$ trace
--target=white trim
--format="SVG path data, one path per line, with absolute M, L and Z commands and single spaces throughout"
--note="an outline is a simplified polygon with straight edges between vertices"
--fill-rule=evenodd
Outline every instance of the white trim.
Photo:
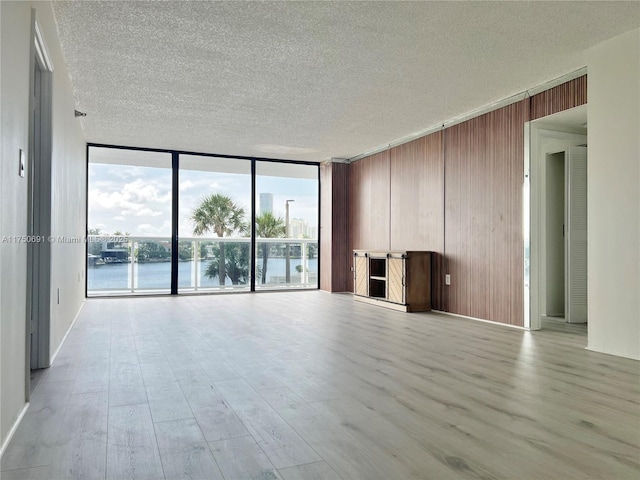
M 580 77 L 587 73 L 587 66 L 579 69 L 528 90 L 498 101 L 465 114 L 448 120 L 442 123 L 403 137 L 388 144 L 378 146 L 348 159 L 348 164 L 361 159 L 372 155 L 409 142 L 479 116 L 520 101 L 528 97 L 555 87 L 562 84 Z
M 499 322 L 473 317 L 457 314 L 452 313 L 438 310 L 431 310 L 431 312 L 443 314 L 444 315 L 456 317 L 464 319 L 487 323 L 499 326 L 507 327 L 523 331 L 528 331 L 529 329 L 520 326 Z M 424 313 L 429 313 L 428 311 Z
M 47 48 L 46 43 L 42 34 L 38 21 L 34 17 L 34 43 L 36 54 L 43 70 L 53 72 L 53 64 Z
M 523 226 L 523 296 L 523 324 L 526 329 L 531 329 L 531 309 L 530 305 L 531 293 L 531 195 L 531 163 L 530 158 L 531 138 L 531 122 L 525 122 L 524 127 L 524 156 L 523 179 Z
M 9 432 L 6 437 L 0 448 L 0 459 L 5 452 L 12 438 L 16 432 L 30 405 L 30 402 L 26 402 Z
M 585 349 L 586 350 L 598 353 L 600 354 L 611 355 L 611 356 L 627 358 L 633 360 L 640 361 L 640 357 L 637 357 L 631 356 L 625 353 L 619 352 L 615 352 L 602 350 L 594 347 L 587 346 Z
M 86 299 L 84 299 L 81 304 L 73 320 L 63 338 L 56 350 L 50 357 L 50 364 L 53 365 L 54 360 L 64 344 L 68 336 L 75 324 L 80 314 L 85 303 Z

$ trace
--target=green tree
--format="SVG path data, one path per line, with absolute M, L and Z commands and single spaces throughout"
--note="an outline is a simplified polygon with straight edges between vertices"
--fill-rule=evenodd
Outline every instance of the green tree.
M 92 255 L 100 256 L 102 249 L 102 243 L 95 240 L 95 238 L 91 238 L 93 236 L 97 236 L 101 235 L 101 228 L 89 228 L 88 231 L 89 238 L 88 239 L 88 253 Z
M 281 238 L 285 236 L 285 225 L 284 220 L 280 217 L 276 217 L 270 212 L 264 212 L 256 217 L 256 236 L 260 238 Z M 267 265 L 271 244 L 263 241 L 260 246 L 260 251 L 262 259 L 261 278 L 261 283 L 265 285 L 266 281 Z
M 215 245 L 210 249 L 215 260 L 208 264 L 205 275 L 210 278 L 214 278 L 219 277 L 219 266 L 220 246 L 224 245 L 225 251 L 225 272 L 233 285 L 247 284 L 249 277 L 249 259 L 250 243 L 231 243 Z
M 193 259 L 193 247 L 191 242 L 179 242 L 178 253 L 179 260 L 183 261 L 187 261 Z
M 216 193 L 204 198 L 201 203 L 192 213 L 191 219 L 194 225 L 194 235 L 202 235 L 208 232 L 214 233 L 219 237 L 229 236 L 236 232 L 244 236 L 247 231 L 247 225 L 245 219 L 245 210 L 228 196 Z M 219 285 L 225 286 L 226 270 L 225 246 L 224 242 L 220 242 L 220 252 L 218 258 L 218 271 Z

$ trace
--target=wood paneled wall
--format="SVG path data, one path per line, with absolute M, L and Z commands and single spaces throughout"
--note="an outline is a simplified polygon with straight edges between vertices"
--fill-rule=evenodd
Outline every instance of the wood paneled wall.
M 360 161 L 350 164 L 349 181 L 349 229 L 350 249 L 388 250 L 390 246 L 389 214 L 390 210 L 390 151 L 384 151 L 367 158 L 364 162 Z
M 442 227 L 444 220 L 444 172 L 442 131 L 390 149 L 390 250 L 425 250 L 434 252 L 432 260 L 433 279 L 444 278 L 443 263 L 444 232 Z M 432 281 L 432 307 L 439 310 L 443 308 L 443 282 Z
M 585 75 L 535 95 L 530 98 L 531 106 L 531 114 L 530 119 L 533 120 L 578 106 L 583 105 L 587 103 L 587 76 Z
M 348 229 L 348 179 L 349 169 L 347 164 L 341 163 L 327 163 L 320 166 L 321 196 L 321 219 L 320 242 L 321 248 L 320 281 L 320 289 L 331 292 L 345 292 L 351 290 L 351 284 L 349 280 L 351 276 L 351 252 L 349 248 Z
M 522 101 L 448 128 L 445 132 L 445 268 L 451 276 L 451 285 L 445 288 L 445 310 L 452 313 L 517 325 L 523 325 L 523 273 L 522 200 L 524 132 L 523 128 L 527 113 L 527 101 Z
M 522 210 L 524 145 L 524 122 L 586 103 L 586 77 L 581 77 L 527 99 L 480 116 L 411 142 L 349 164 L 349 249 L 417 249 L 434 251 L 433 301 L 435 309 L 519 326 L 523 326 L 523 214 Z M 444 273 L 451 274 L 451 286 L 444 286 Z

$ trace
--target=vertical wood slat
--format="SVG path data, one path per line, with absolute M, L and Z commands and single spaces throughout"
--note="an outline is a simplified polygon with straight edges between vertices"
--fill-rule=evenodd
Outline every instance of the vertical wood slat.
M 526 102 L 523 101 L 489 113 L 450 128 L 446 132 L 446 219 L 445 248 L 448 271 L 451 275 L 451 286 L 445 287 L 448 312 L 522 326 L 522 208 L 523 128 Z
M 585 75 L 552 88 L 531 97 L 531 120 L 533 120 L 578 106 L 583 105 L 587 103 L 587 75 Z
M 490 281 L 490 308 L 487 318 L 499 322 L 523 326 L 523 297 L 524 293 L 523 280 L 523 211 L 522 196 L 524 157 L 524 133 L 523 126 L 527 116 L 528 102 L 522 101 L 489 113 L 488 146 L 488 155 L 491 160 L 492 184 L 491 193 L 490 222 L 491 228 L 489 262 L 491 270 Z
M 448 128 L 445 132 L 445 190 L 446 194 L 445 203 L 445 272 L 451 276 L 451 285 L 445 287 L 445 299 L 446 311 L 463 315 L 470 315 L 471 309 L 469 301 L 469 287 L 471 272 L 468 261 L 470 244 L 470 233 L 471 175 L 468 155 L 470 150 L 469 141 L 471 129 L 471 120 Z
M 333 199 L 332 232 L 334 232 L 332 236 L 332 292 L 343 292 L 350 291 L 350 285 L 352 258 L 348 240 L 349 230 L 348 189 L 348 179 L 349 169 L 347 164 L 339 163 L 333 163 L 332 193 Z
M 350 165 L 349 180 L 349 194 L 350 250 L 360 249 L 365 250 L 389 250 L 389 152 L 385 151 L 369 157 L 364 161 L 356 162 Z
M 331 292 L 344 292 L 350 290 L 350 282 L 352 258 L 349 249 L 348 233 L 349 229 L 348 222 L 348 165 L 340 163 L 327 163 L 320 166 L 321 194 L 321 223 L 320 240 L 321 244 L 320 289 Z
M 442 147 L 442 132 L 437 132 L 391 149 L 390 208 L 391 250 L 402 250 L 432 251 L 433 270 L 432 275 L 433 283 L 432 298 L 433 308 L 442 309 L 442 288 L 444 276 L 442 269 L 444 238 L 443 226 L 444 218 L 444 167 Z

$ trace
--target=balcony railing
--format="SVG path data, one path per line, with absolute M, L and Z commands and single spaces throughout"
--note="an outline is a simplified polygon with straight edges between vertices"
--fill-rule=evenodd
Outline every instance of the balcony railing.
M 171 288 L 171 239 L 167 237 L 129 237 L 115 240 L 110 237 L 90 236 L 88 251 L 87 292 L 89 296 L 162 293 L 169 293 Z M 250 290 L 251 281 L 250 238 L 219 238 L 183 237 L 179 239 L 178 254 L 178 292 L 216 291 L 235 291 Z M 257 238 L 255 251 L 256 277 L 255 285 L 257 290 L 297 288 L 318 288 L 318 241 L 309 239 L 265 239 Z M 224 282 L 220 282 L 220 261 L 224 254 L 223 270 Z

